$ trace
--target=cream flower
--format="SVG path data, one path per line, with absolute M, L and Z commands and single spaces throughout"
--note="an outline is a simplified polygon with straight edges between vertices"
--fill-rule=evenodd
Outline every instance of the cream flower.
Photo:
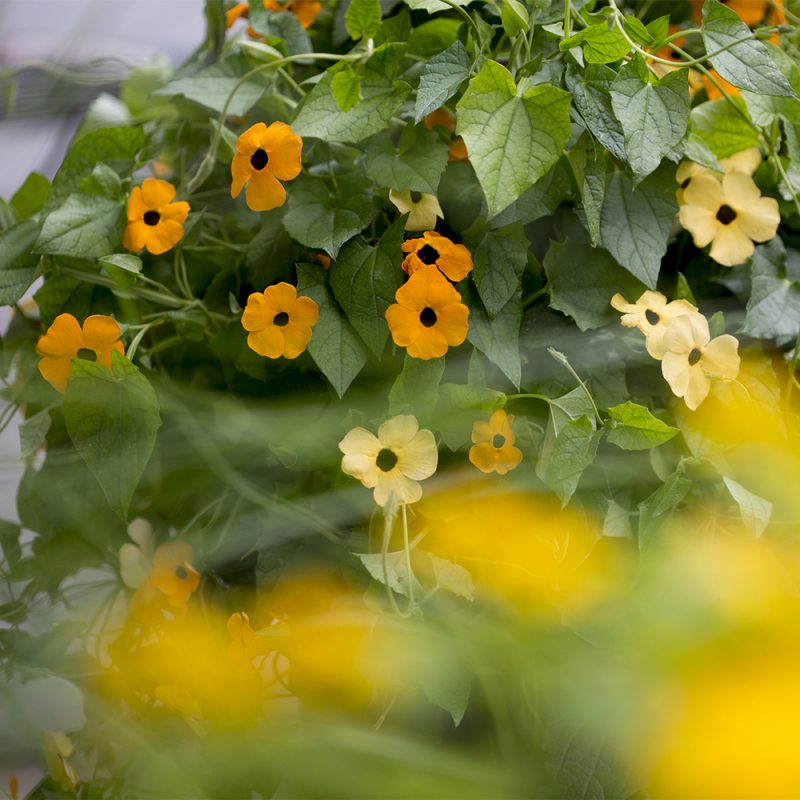
M 374 500 L 380 506 L 385 506 L 392 494 L 399 505 L 417 502 L 423 494 L 419 482 L 434 474 L 438 461 L 438 452 L 433 433 L 425 429 L 420 430 L 417 419 L 412 415 L 398 415 L 386 421 L 379 427 L 377 437 L 362 427 L 353 428 L 338 445 L 343 454 L 342 471 L 360 480 L 365 487 L 374 489 Z
M 128 526 L 128 534 L 135 544 L 127 543 L 122 545 L 119 550 L 120 568 L 121 577 L 126 586 L 136 589 L 142 586 L 149 577 L 154 555 L 154 537 L 151 524 L 145 519 L 136 517 Z
M 750 148 L 725 159 L 721 159 L 719 163 L 724 173 L 734 171 L 741 172 L 747 175 L 752 176 L 762 161 L 762 157 L 758 148 Z M 676 195 L 679 204 L 684 204 L 684 191 L 690 184 L 692 179 L 699 175 L 708 175 L 718 179 L 722 177 L 716 172 L 692 161 L 684 161 L 679 166 L 676 172 L 676 180 L 679 185 Z
M 777 200 L 763 196 L 750 176 L 740 172 L 734 171 L 726 174 L 720 181 L 710 175 L 699 175 L 693 178 L 690 184 L 684 191 L 679 217 L 681 225 L 691 233 L 696 247 L 703 247 L 711 243 L 710 257 L 724 266 L 734 266 L 747 260 L 754 253 L 754 242 L 764 242 L 773 238 L 776 234 L 780 219 Z
M 740 365 L 737 338 L 727 334 L 711 339 L 707 319 L 700 313 L 690 316 L 679 317 L 671 323 L 664 337 L 665 354 L 662 359 L 662 373 L 676 396 L 683 397 L 689 409 L 695 410 L 706 398 L 710 390 L 710 377 L 736 379 Z
M 647 352 L 655 359 L 661 359 L 664 354 L 664 336 L 671 322 L 679 317 L 698 313 L 698 309 L 686 300 L 667 301 L 666 297 L 659 292 L 647 290 L 643 293 L 635 303 L 629 303 L 619 292 L 611 298 L 611 306 L 624 314 L 619 321 L 626 327 L 637 328 L 645 335 Z
M 427 231 L 435 228 L 437 218 L 443 218 L 443 212 L 436 196 L 429 194 L 408 190 L 401 192 L 390 190 L 389 199 L 397 208 L 401 214 L 409 213 L 405 226 L 405 230 L 412 231 Z

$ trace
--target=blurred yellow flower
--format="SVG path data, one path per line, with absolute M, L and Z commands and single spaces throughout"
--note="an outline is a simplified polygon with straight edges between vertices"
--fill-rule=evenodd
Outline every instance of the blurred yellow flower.
M 663 375 L 675 395 L 683 398 L 688 408 L 694 410 L 705 400 L 710 390 L 710 377 L 720 377 L 732 380 L 737 377 L 740 365 L 737 338 L 727 334 L 711 339 L 707 319 L 699 313 L 691 316 L 679 317 L 672 321 L 664 337 L 664 354 L 661 361 Z
M 389 191 L 389 198 L 401 214 L 409 213 L 405 226 L 406 231 L 423 231 L 435 228 L 437 218 L 443 218 L 443 212 L 436 195 L 407 190 L 401 192 Z
M 319 312 L 317 303 L 310 298 L 297 295 L 296 288 L 285 281 L 268 287 L 262 292 L 255 292 L 249 295 L 241 321 L 243 326 L 248 332 L 247 342 L 249 347 L 258 354 L 275 360 L 282 356 L 288 359 L 295 359 L 304 352 L 308 345 L 312 335 L 312 329 L 318 322 Z
M 647 290 L 643 293 L 635 303 L 629 303 L 619 292 L 610 299 L 612 307 L 623 314 L 620 320 L 621 324 L 626 327 L 637 328 L 645 335 L 647 352 L 654 358 L 661 359 L 664 354 L 664 336 L 671 322 L 678 317 L 691 315 L 699 312 L 697 308 L 685 300 L 668 301 L 666 297 L 659 292 Z
M 232 179 L 231 197 L 236 199 L 247 184 L 246 200 L 248 208 L 255 211 L 267 211 L 283 205 L 286 200 L 286 193 L 281 181 L 288 181 L 297 177 L 301 170 L 302 138 L 293 134 L 291 126 L 277 120 L 268 127 L 262 122 L 256 123 L 239 136 L 231 166 Z
M 56 317 L 46 333 L 39 338 L 35 351 L 41 358 L 38 367 L 40 373 L 60 394 L 65 392 L 73 358 L 87 358 L 111 370 L 111 352 L 115 351 L 124 354 L 124 348 L 119 339 L 121 335 L 120 327 L 112 317 L 101 315 L 93 315 L 86 318 L 82 327 L 72 314 L 64 313 Z
M 702 247 L 711 244 L 710 257 L 725 266 L 733 266 L 744 262 L 754 253 L 754 242 L 765 242 L 775 237 L 780 220 L 777 200 L 763 196 L 750 176 L 734 170 L 725 174 L 721 182 L 711 175 L 697 175 L 683 192 L 683 203 L 680 207 L 679 217 L 681 225 L 691 233 L 696 247 Z
M 474 422 L 472 436 L 473 445 L 469 452 L 469 459 L 471 463 L 483 472 L 488 474 L 494 472 L 503 475 L 516 468 L 522 460 L 522 453 L 515 445 L 516 438 L 512 428 L 513 416 L 509 416 L 504 410 L 500 409 L 493 413 L 488 422 L 482 421 Z
M 61 732 L 52 732 L 44 731 L 42 737 L 43 751 L 49 775 L 65 791 L 72 792 L 78 784 L 79 780 L 76 772 L 67 760 L 72 755 L 74 748 L 72 741 L 67 735 Z
M 365 487 L 374 489 L 374 500 L 380 506 L 385 506 L 391 495 L 397 504 L 405 504 L 417 502 L 422 497 L 422 488 L 418 482 L 432 476 L 436 470 L 438 459 L 438 451 L 433 433 L 426 429 L 420 430 L 417 419 L 412 415 L 399 415 L 388 420 L 379 427 L 377 436 L 361 427 L 354 428 L 338 443 L 343 455 L 341 467 L 344 473 L 360 480 Z
M 131 192 L 127 209 L 127 221 L 123 237 L 123 246 L 134 253 L 145 247 L 150 254 L 160 255 L 174 247 L 182 238 L 184 230 L 183 225 L 190 211 L 189 203 L 185 201 L 173 202 L 176 191 L 175 187 L 166 181 L 158 179 L 149 178 L 144 180 L 141 186 L 134 187 Z

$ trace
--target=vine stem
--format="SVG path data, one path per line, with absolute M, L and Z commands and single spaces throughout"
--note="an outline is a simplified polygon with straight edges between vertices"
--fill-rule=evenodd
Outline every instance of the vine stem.
M 331 61 L 357 61 L 369 54 L 363 53 L 341 55 L 324 53 L 309 53 L 290 55 L 258 66 L 244 74 L 233 87 L 227 97 L 218 117 L 214 132 L 208 149 L 200 163 L 195 173 L 186 184 L 183 194 L 190 195 L 204 182 L 211 172 L 229 107 L 235 95 L 244 84 L 258 74 L 298 61 L 316 60 Z
M 571 18 L 572 14 L 571 7 L 571 0 L 564 0 L 564 38 L 569 38 L 571 34 Z

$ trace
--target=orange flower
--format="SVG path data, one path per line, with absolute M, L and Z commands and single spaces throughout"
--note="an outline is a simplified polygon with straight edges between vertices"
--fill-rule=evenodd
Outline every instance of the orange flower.
M 303 28 L 308 29 L 314 22 L 322 7 L 322 3 L 311 0 L 287 0 L 283 3 L 273 0 L 263 0 L 264 9 L 279 12 L 287 10 L 294 14 Z M 226 28 L 230 28 L 237 20 L 248 16 L 249 6 L 248 2 L 240 2 L 226 12 Z
M 395 345 L 406 347 L 409 356 L 426 360 L 443 356 L 450 346 L 457 346 L 463 343 L 467 334 L 469 309 L 462 303 L 459 293 L 442 275 L 436 267 L 423 264 L 395 294 L 396 302 L 387 309 L 385 314 Z
M 164 543 L 156 549 L 150 574 L 149 581 L 151 585 L 165 595 L 169 605 L 176 608 L 184 607 L 192 593 L 198 588 L 200 580 L 200 574 L 192 567 L 193 551 L 188 542 L 178 541 Z
M 249 333 L 247 340 L 248 346 L 258 354 L 273 359 L 283 356 L 290 359 L 296 358 L 305 351 L 312 336 L 312 327 L 317 323 L 319 314 L 317 302 L 307 297 L 298 297 L 295 286 L 282 282 L 266 288 L 264 292 L 256 292 L 249 295 L 242 319 L 242 325 Z
M 160 179 L 148 178 L 143 181 L 142 185 L 133 188 L 128 203 L 126 224 L 123 237 L 123 245 L 132 252 L 137 252 L 145 247 L 150 254 L 158 255 L 168 251 L 179 242 L 183 235 L 183 224 L 190 210 L 189 203 L 184 201 L 172 202 L 176 192 L 176 188 L 169 183 Z
M 426 265 L 434 265 L 448 278 L 453 282 L 457 282 L 465 278 L 472 270 L 473 266 L 471 254 L 465 246 L 454 243 L 447 238 L 433 231 L 426 231 L 419 237 L 405 241 L 401 246 L 403 251 L 408 254 L 402 263 L 402 267 L 410 276 Z
M 331 257 L 322 251 L 314 253 L 314 257 L 315 261 L 316 261 L 326 269 L 329 269 L 331 262 Z
M 236 199 L 247 183 L 246 201 L 249 208 L 255 211 L 265 211 L 284 205 L 286 194 L 280 180 L 287 181 L 296 178 L 301 170 L 302 139 L 292 133 L 292 127 L 282 122 L 274 122 L 268 127 L 263 123 L 257 123 L 246 130 L 237 140 L 237 150 L 231 165 L 232 177 L 231 196 Z
M 423 121 L 426 128 L 432 129 L 438 126 L 444 128 L 452 134 L 455 129 L 455 119 L 451 113 L 442 107 L 427 115 Z M 465 143 L 461 136 L 453 136 L 449 145 L 449 161 L 458 161 L 468 159 L 468 155 Z
M 121 333 L 119 326 L 113 318 L 102 315 L 93 315 L 84 320 L 83 329 L 73 315 L 65 313 L 57 317 L 44 335 L 39 338 L 36 349 L 41 358 L 38 367 L 41 374 L 57 391 L 64 393 L 71 370 L 71 358 L 85 357 L 111 369 L 111 352 L 115 350 L 124 355 L 124 347 L 119 340 Z
M 522 459 L 522 452 L 514 446 L 516 439 L 511 424 L 514 418 L 508 415 L 503 409 L 494 412 L 488 422 L 480 421 L 474 423 L 472 434 L 473 445 L 469 452 L 469 459 L 471 463 L 483 472 L 488 474 L 495 471 L 502 476 L 518 466 Z
M 468 154 L 465 142 L 461 136 L 455 136 L 449 144 L 448 155 L 448 161 L 462 161 L 468 159 Z
M 247 17 L 249 12 L 249 2 L 240 2 L 226 11 L 225 15 L 226 21 L 226 29 L 229 29 L 238 19 Z

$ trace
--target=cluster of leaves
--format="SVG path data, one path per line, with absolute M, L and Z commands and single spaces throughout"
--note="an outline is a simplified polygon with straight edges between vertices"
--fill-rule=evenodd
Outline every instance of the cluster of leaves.
M 648 287 L 716 311 L 711 328 L 747 336 L 779 363 L 800 334 L 800 275 L 795 247 L 800 226 L 800 69 L 793 58 L 717 0 L 705 0 L 699 29 L 692 27 L 692 3 L 655 1 L 638 11 L 595 0 L 403 0 L 328 2 L 309 31 L 288 11 L 270 11 L 251 0 L 248 22 L 258 38 L 226 31 L 223 0 L 206 0 L 207 38 L 177 71 L 159 63 L 134 69 L 116 97 L 94 102 L 52 183 L 35 173 L 0 210 L 0 303 L 15 307 L 0 361 L 8 403 L 25 411 L 20 440 L 27 465 L 18 496 L 19 525 L 4 522 L 0 535 L 9 594 L 4 598 L 0 650 L 19 670 L 53 667 L 81 629 L 36 634 L 23 625 L 29 604 L 44 593 L 57 600 L 64 580 L 85 567 L 118 570 L 116 553 L 134 514 L 191 536 L 205 572 L 220 585 L 265 585 L 293 558 L 351 563 L 346 556 L 369 540 L 369 497 L 339 474 L 336 443 L 353 424 L 411 412 L 439 438 L 443 468 L 465 466 L 472 424 L 501 406 L 514 410 L 524 460 L 516 478 L 527 489 L 554 492 L 563 504 L 579 502 L 605 519 L 604 535 L 647 547 L 679 504 L 714 502 L 738 513 L 758 536 L 768 523 L 772 506 L 722 469 L 684 410 L 672 410 L 669 391 L 638 336 L 620 329 L 609 301 L 617 291 L 634 300 Z M 470 309 L 468 341 L 443 358 L 418 362 L 392 347 L 384 315 L 402 281 L 404 219 L 389 201 L 389 190 L 436 194 L 445 215 L 439 230 L 470 249 L 475 269 L 457 288 Z M 755 180 L 781 204 L 781 234 L 741 267 L 722 269 L 676 228 L 675 169 L 684 158 L 707 167 L 753 146 L 765 155 Z M 286 205 L 258 215 L 230 197 L 230 166 L 238 134 L 255 122 L 287 121 L 303 140 L 303 173 L 288 185 Z M 240 318 L 249 294 L 284 280 L 318 303 L 320 315 L 307 353 L 295 361 L 266 361 L 248 349 Z M 127 357 L 114 355 L 112 369 L 76 360 L 63 398 L 37 372 L 36 340 L 61 313 L 113 315 L 122 325 Z M 121 241 L 127 195 L 148 170 L 173 182 L 192 208 L 181 243 L 163 256 L 125 253 Z M 690 91 L 690 76 L 708 69 L 736 89 L 713 101 Z M 660 71 L 652 56 L 676 40 L 670 25 L 682 25 L 684 63 Z M 456 129 L 425 125 L 428 115 L 445 107 Z M 754 378 L 758 392 L 775 394 L 771 366 Z M 462 137 L 469 159 L 449 159 L 452 136 Z M 794 47 L 794 29 L 784 25 L 784 42 Z M 35 308 L 25 298 L 33 285 Z

